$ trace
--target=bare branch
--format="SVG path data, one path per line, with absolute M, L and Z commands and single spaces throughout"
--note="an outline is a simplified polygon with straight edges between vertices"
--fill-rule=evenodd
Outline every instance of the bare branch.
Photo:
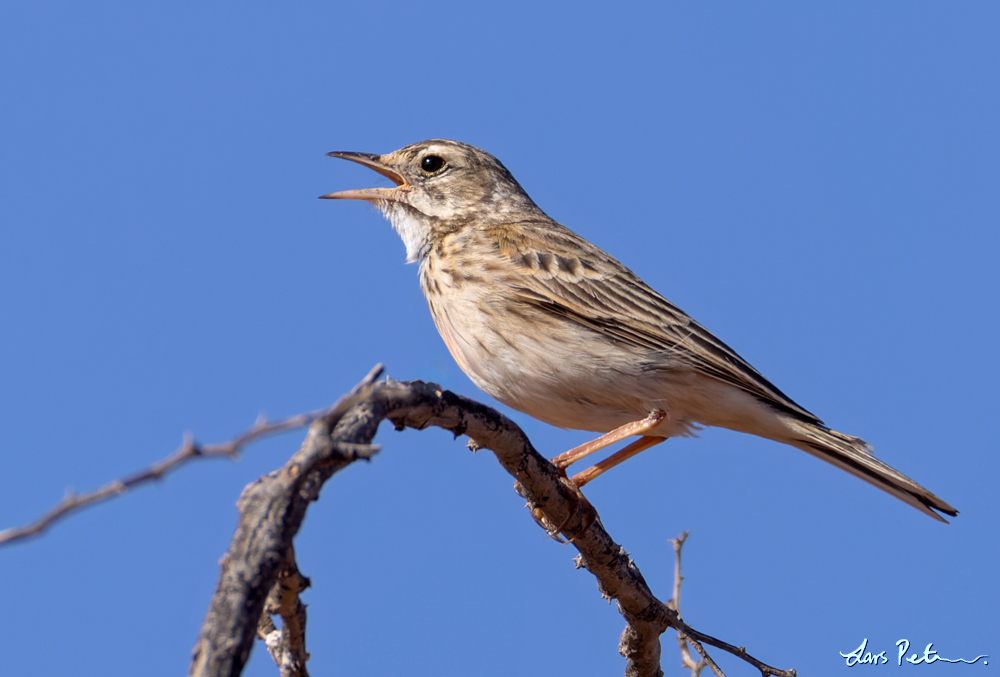
M 692 677 L 699 677 L 704 667 L 710 667 L 717 677 L 726 677 L 722 671 L 706 653 L 702 653 L 702 659 L 696 662 L 692 657 L 686 635 L 678 630 L 678 642 L 682 658 L 682 665 L 691 670 Z M 667 603 L 678 613 L 680 619 L 680 595 L 682 579 L 681 572 L 681 550 L 689 534 L 686 530 L 678 538 L 670 540 L 675 552 L 675 568 L 673 592 L 673 599 Z
M 695 630 L 683 624 L 680 630 L 687 636 L 688 640 L 700 655 L 707 656 L 701 646 L 701 642 L 723 650 L 743 660 L 758 669 L 763 677 L 796 677 L 796 670 L 792 669 L 786 671 L 771 667 L 748 654 L 745 647 L 737 647 Z
M 179 448 L 167 457 L 130 476 L 110 482 L 95 490 L 80 494 L 68 491 L 65 497 L 49 511 L 36 520 L 25 525 L 10 528 L 0 531 L 0 546 L 40 534 L 55 522 L 71 513 L 120 495 L 132 487 L 159 479 L 193 459 L 220 457 L 235 458 L 243 446 L 265 437 L 308 425 L 318 419 L 328 416 L 350 398 L 349 394 L 327 409 L 293 416 L 274 422 L 258 419 L 252 427 L 226 442 L 216 444 L 200 445 L 187 435 Z M 375 381 L 383 371 L 383 365 L 377 364 L 360 384 L 369 384 Z
M 694 635 L 706 643 L 732 653 L 760 670 L 763 676 L 773 675 L 777 677 L 796 677 L 795 669 L 786 671 L 776 669 L 761 662 L 746 653 L 745 647 L 734 647 L 714 638 L 694 630 L 681 621 L 678 630 L 678 638 L 684 666 L 690 668 L 694 677 L 699 676 L 704 667 L 709 667 L 717 677 L 724 677 L 724 673 L 707 653 L 700 642 L 689 635 Z M 675 551 L 675 570 L 673 594 L 673 600 L 667 603 L 680 615 L 680 591 L 683 578 L 681 574 L 681 550 L 690 532 L 683 532 L 678 538 L 669 540 Z M 701 656 L 701 661 L 694 662 L 687 645 L 690 643 Z
M 330 476 L 358 458 L 369 458 L 376 448 L 369 446 L 381 421 L 389 418 L 397 428 L 412 427 L 419 429 L 434 425 L 471 438 L 473 446 L 492 450 L 503 467 L 517 480 L 515 485 L 539 521 L 562 534 L 579 550 L 578 565 L 589 570 L 597 579 L 601 595 L 616 602 L 627 623 L 619 648 L 626 659 L 626 677 L 661 676 L 659 636 L 669 627 L 684 633 L 698 652 L 704 654 L 700 641 L 727 650 L 759 668 L 763 675 L 791 677 L 795 674 L 768 667 L 739 649 L 689 628 L 672 608 L 655 598 L 632 559 L 605 531 L 596 512 L 583 495 L 549 461 L 537 453 L 519 427 L 497 411 L 426 382 L 400 383 L 385 381 L 360 389 L 353 400 L 354 406 L 313 422 L 303 446 L 282 469 L 266 476 L 247 487 L 239 500 L 240 520 L 229 551 L 222 561 L 220 578 L 192 658 L 190 675 L 233 676 L 240 674 L 261 621 L 267 634 L 277 631 L 260 620 L 268 593 L 273 589 L 309 503 L 317 498 L 320 488 Z

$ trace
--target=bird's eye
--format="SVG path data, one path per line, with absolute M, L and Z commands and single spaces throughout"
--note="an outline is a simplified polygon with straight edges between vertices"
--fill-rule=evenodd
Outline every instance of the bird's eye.
M 445 162 L 440 156 L 434 155 L 427 155 L 421 161 L 421 167 L 424 172 L 429 174 L 438 171 L 444 166 Z

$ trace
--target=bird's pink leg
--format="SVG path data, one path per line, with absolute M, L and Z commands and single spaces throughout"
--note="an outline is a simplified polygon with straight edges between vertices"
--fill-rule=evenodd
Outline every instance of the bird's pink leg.
M 644 419 L 626 424 L 591 441 L 576 447 L 552 459 L 553 464 L 562 469 L 589 455 L 627 438 L 636 435 L 642 435 L 659 425 L 666 417 L 666 412 L 659 410 L 652 412 Z M 666 438 L 651 438 L 661 440 Z
M 643 451 L 665 441 L 665 437 L 644 436 L 602 461 L 570 478 L 571 482 L 580 488 L 603 473 L 631 458 Z
M 641 452 L 666 440 L 666 437 L 644 435 L 639 439 L 634 441 L 611 456 L 567 480 L 573 488 L 582 508 L 574 509 L 561 526 L 550 531 L 550 535 L 561 534 L 580 509 L 587 511 L 590 516 L 582 533 L 596 517 L 596 513 L 580 489 L 586 484 L 608 470 L 631 458 Z M 662 411 L 654 411 L 645 419 L 627 424 L 590 442 L 570 450 L 553 459 L 552 462 L 561 470 L 577 460 L 630 436 L 647 432 L 655 428 L 667 415 Z M 536 514 L 535 519 L 544 524 Z M 575 536 L 566 542 L 573 542 Z

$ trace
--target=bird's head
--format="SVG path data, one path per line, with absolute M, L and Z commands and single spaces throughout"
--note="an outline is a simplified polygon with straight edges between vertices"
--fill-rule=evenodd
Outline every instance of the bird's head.
M 368 167 L 391 180 L 396 186 L 340 191 L 320 196 L 327 199 L 349 199 L 369 201 L 383 212 L 403 239 L 407 247 L 408 261 L 415 261 L 425 256 L 432 238 L 467 227 L 482 227 L 514 218 L 541 215 L 540 211 L 506 168 L 493 156 L 474 146 L 448 140 L 435 139 L 416 143 L 384 155 L 342 151 L 329 152 L 328 156 L 349 160 Z

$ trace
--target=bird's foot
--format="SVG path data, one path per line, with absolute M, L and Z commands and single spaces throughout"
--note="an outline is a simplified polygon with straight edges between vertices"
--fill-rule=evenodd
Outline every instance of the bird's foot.
M 567 515 L 559 526 L 552 522 L 542 509 L 528 497 L 528 506 L 532 516 L 540 527 L 547 532 L 547 537 L 553 539 L 562 544 L 568 544 L 573 542 L 589 529 L 599 518 L 597 512 L 573 481 L 564 476 L 561 481 L 566 491 L 563 495 L 567 509 Z M 515 483 L 515 489 L 518 493 L 527 498 L 519 483 Z M 573 534 L 566 533 L 571 529 Z

